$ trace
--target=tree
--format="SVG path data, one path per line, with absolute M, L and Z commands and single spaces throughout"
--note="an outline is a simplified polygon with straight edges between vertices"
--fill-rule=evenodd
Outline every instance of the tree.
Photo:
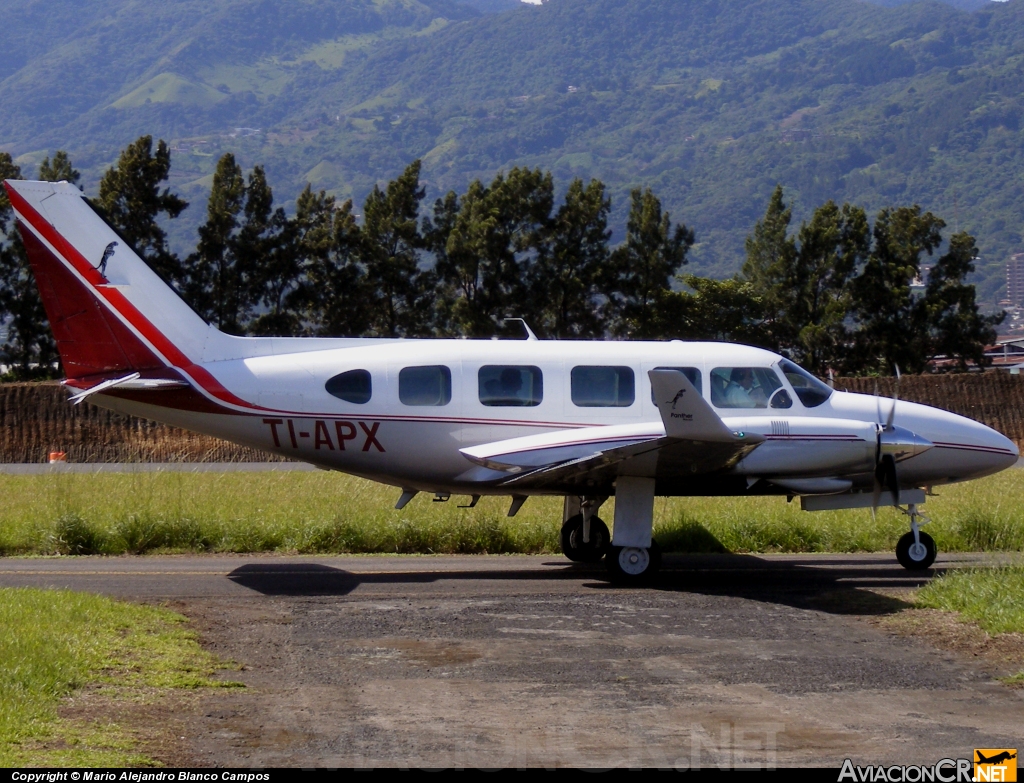
M 736 278 L 725 280 L 716 280 L 686 274 L 679 279 L 691 290 L 670 293 L 663 301 L 662 311 L 669 324 L 665 336 L 684 339 L 711 340 L 756 344 L 763 319 L 762 300 L 752 283 Z
M 608 241 L 612 233 L 606 228 L 611 201 L 606 197 L 604 183 L 593 179 L 586 187 L 578 177 L 570 185 L 563 203 L 552 221 L 533 271 L 530 300 L 538 303 L 535 326 L 544 334 L 559 338 L 594 338 L 603 335 L 604 325 L 599 305 L 601 276 L 609 259 Z
M 912 281 L 920 275 L 921 254 L 932 255 L 942 242 L 941 230 L 945 225 L 943 221 L 929 212 L 922 213 L 918 205 L 910 207 L 885 208 L 877 215 L 873 231 L 873 246 L 861 273 L 852 283 L 853 310 L 858 322 L 851 358 L 852 370 L 890 374 L 896 364 L 905 372 L 921 372 L 930 357 L 927 311 L 916 302 L 911 286 Z
M 660 201 L 649 189 L 631 191 L 631 207 L 628 219 L 626 242 L 612 253 L 609 273 L 603 286 L 613 315 L 612 331 L 619 336 L 642 339 L 659 338 L 672 330 L 672 325 L 659 310 L 671 293 L 671 281 L 687 261 L 687 254 L 694 241 L 694 232 L 682 224 L 672 225 L 669 213 L 663 212 Z
M 0 187 L 0 290 L 0 322 L 7 322 L 8 336 L 2 347 L 10 366 L 9 375 L 15 379 L 45 378 L 59 374 L 59 358 L 56 346 L 29 262 L 17 230 L 11 220 L 11 211 L 6 192 Z M 0 153 L 0 181 L 7 179 L 21 179 L 21 172 L 7 153 Z M 53 172 L 46 167 L 46 160 L 40 178 L 51 180 L 59 173 L 61 178 L 73 182 L 77 181 L 77 173 L 67 164 L 66 171 Z M 55 158 L 67 161 L 66 153 L 58 152 Z
M 130 144 L 121 154 L 116 165 L 106 171 L 100 183 L 99 196 L 94 205 L 112 227 L 161 278 L 175 285 L 182 279 L 182 266 L 180 260 L 166 248 L 166 233 L 158 226 L 158 217 L 162 214 L 175 219 L 189 204 L 170 192 L 169 188 L 160 189 L 160 185 L 167 180 L 170 167 L 170 151 L 165 142 L 159 140 L 155 154 L 152 148 L 152 137 L 147 135 Z
M 974 286 L 964 283 L 967 276 L 973 272 L 977 250 L 973 237 L 963 231 L 951 236 L 947 251 L 930 270 L 921 306 L 924 310 L 924 318 L 929 328 L 931 342 L 929 350 L 930 358 L 944 356 L 954 360 L 958 369 L 966 370 L 969 361 L 981 368 L 991 363 L 984 355 L 985 346 L 995 341 L 996 333 L 993 327 L 1003 320 L 1005 313 L 991 316 L 980 316 L 976 302 Z
M 431 273 L 419 269 L 419 251 L 425 246 L 418 225 L 419 207 L 425 192 L 419 185 L 420 163 L 417 159 L 398 178 L 388 183 L 385 191 L 376 186 L 365 201 L 360 256 L 366 271 L 366 281 L 373 299 L 371 329 L 374 334 L 388 337 L 421 335 L 428 330 L 430 307 L 429 296 Z
M 793 291 L 789 311 L 784 314 L 785 333 L 796 337 L 790 347 L 794 358 L 813 372 L 823 375 L 829 368 L 847 370 L 848 318 L 851 307 L 850 282 L 870 252 L 871 235 L 866 214 L 863 209 L 846 204 L 840 208 L 831 200 L 815 210 L 810 221 L 801 225 L 792 283 Z
M 184 293 L 190 304 L 203 318 L 223 331 L 238 334 L 243 333 L 243 323 L 250 304 L 250 294 L 245 263 L 237 257 L 236 236 L 245 199 L 245 183 L 242 171 L 231 152 L 220 157 L 215 171 L 207 207 L 207 221 L 198 229 L 199 239 L 196 251 L 186 259 Z
M 251 305 L 261 304 L 267 311 L 247 323 L 247 332 L 262 335 L 293 335 L 299 328 L 298 313 L 290 308 L 289 296 L 297 290 L 299 283 L 299 270 L 293 240 L 293 226 L 282 209 L 273 207 L 273 193 L 262 167 L 256 165 L 248 178 L 243 222 L 235 240 L 235 255 L 243 267 L 248 285 L 247 302 Z M 251 311 L 246 311 L 245 316 L 251 316 Z
M 54 155 L 52 162 L 48 155 L 40 164 L 39 179 L 44 181 L 55 182 L 66 181 L 71 184 L 77 184 L 80 179 L 80 172 L 74 169 L 67 152 L 59 149 Z
M 522 317 L 534 322 L 541 320 L 542 305 L 531 293 L 530 281 L 536 279 L 536 266 L 545 250 L 554 200 L 552 174 L 516 167 L 506 175 L 499 173 L 488 187 L 475 180 L 460 200 L 452 193 L 435 204 L 435 218 L 425 232 L 437 259 L 436 269 L 442 292 L 441 323 L 449 333 L 480 337 L 486 337 L 520 331 L 504 322 L 506 317 Z
M 788 235 L 792 210 L 783 202 L 783 188 L 779 185 L 774 190 L 763 218 L 756 223 L 754 229 L 745 241 L 746 259 L 738 279 L 749 284 L 752 290 L 757 292 L 761 302 L 761 325 L 756 331 L 756 344 L 774 351 L 793 344 L 799 329 L 794 327 L 789 317 L 796 297 L 796 269 L 797 249 L 794 239 Z
M 312 195 L 309 186 L 299 200 L 297 217 L 299 244 L 304 260 L 305 275 L 298 296 L 304 305 L 308 330 L 316 336 L 361 336 L 371 330 L 371 304 L 365 272 L 359 262 L 362 235 L 353 213 L 353 201 L 347 200 L 338 209 L 334 199 L 323 193 Z

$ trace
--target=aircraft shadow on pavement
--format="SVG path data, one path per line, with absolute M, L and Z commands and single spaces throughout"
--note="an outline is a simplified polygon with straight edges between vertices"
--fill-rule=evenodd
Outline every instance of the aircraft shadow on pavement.
M 783 560 L 747 555 L 665 555 L 663 570 L 647 588 L 656 591 L 731 596 L 836 614 L 877 615 L 890 614 L 911 606 L 905 601 L 873 591 L 878 588 L 918 588 L 940 571 L 909 572 L 894 564 L 856 558 Z M 454 570 L 442 569 L 388 572 L 384 569 L 370 573 L 350 571 L 320 563 L 254 563 L 241 566 L 227 575 L 234 583 L 268 596 L 344 596 L 364 584 L 427 584 L 443 581 L 516 581 L 571 580 L 579 582 L 581 590 L 624 589 L 608 582 L 603 564 L 583 565 L 554 560 L 537 565 L 524 563 L 522 569 L 488 568 Z

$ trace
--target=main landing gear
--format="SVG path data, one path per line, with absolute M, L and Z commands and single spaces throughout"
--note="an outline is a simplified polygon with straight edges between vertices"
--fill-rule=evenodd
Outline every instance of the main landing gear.
M 583 514 L 576 514 L 564 523 L 561 530 L 561 544 L 562 550 L 566 557 L 575 562 L 594 563 L 604 557 L 610 546 L 611 537 L 607 526 L 597 515 L 591 516 L 588 521 Z
M 656 541 L 652 539 L 650 547 L 623 547 L 611 546 L 606 557 L 607 567 L 612 581 L 621 584 L 641 584 L 651 579 L 659 571 L 661 564 L 661 551 Z
M 916 504 L 909 504 L 904 513 L 910 517 L 911 531 L 902 536 L 899 540 L 896 547 L 896 556 L 899 563 L 908 570 L 926 570 L 936 561 L 937 549 L 933 538 L 920 530 L 920 526 L 930 521 L 924 514 L 918 511 Z
M 657 573 L 661 565 L 661 551 L 651 536 L 653 516 L 654 480 L 621 476 L 616 483 L 616 509 L 614 525 L 614 536 L 609 535 L 608 526 L 595 514 L 607 497 L 584 497 L 568 496 L 565 500 L 561 541 L 563 553 L 574 562 L 594 563 L 604 557 L 611 581 L 624 585 L 646 583 Z

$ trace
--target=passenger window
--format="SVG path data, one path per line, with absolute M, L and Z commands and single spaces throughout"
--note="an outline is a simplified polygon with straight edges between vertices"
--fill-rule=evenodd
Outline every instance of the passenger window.
M 372 393 L 371 374 L 365 370 L 351 370 L 332 377 L 325 383 L 325 388 L 328 393 L 347 402 L 358 404 L 366 404 L 371 398 Z
M 403 368 L 399 374 L 399 395 L 401 403 L 411 406 L 445 406 L 451 401 L 451 393 L 452 383 L 450 369 L 445 366 L 421 366 Z
M 769 403 L 776 391 L 782 388 L 782 384 L 775 372 L 769 368 L 745 367 L 727 368 L 712 369 L 710 377 L 712 404 L 720 408 L 746 408 L 763 409 L 769 407 Z M 772 407 L 789 407 L 779 404 L 780 400 L 773 402 Z
M 702 384 L 701 373 L 697 368 L 685 367 L 656 367 L 655 370 L 673 370 L 682 372 L 687 379 L 694 387 L 698 394 L 702 394 Z M 651 398 L 653 404 L 658 405 L 655 396 L 653 386 L 651 388 Z
M 578 407 L 627 407 L 633 404 L 635 397 L 635 382 L 633 369 L 623 366 L 577 366 L 571 370 L 571 400 Z
M 480 368 L 478 375 L 479 401 L 486 406 L 515 406 L 530 407 L 539 405 L 543 399 L 543 380 L 541 370 L 534 366 L 515 366 L 489 365 Z

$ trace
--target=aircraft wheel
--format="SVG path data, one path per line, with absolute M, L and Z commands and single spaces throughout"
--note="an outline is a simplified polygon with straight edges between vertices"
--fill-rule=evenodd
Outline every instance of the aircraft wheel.
M 915 544 L 913 532 L 908 532 L 898 540 L 896 551 L 896 556 L 899 563 L 908 570 L 924 570 L 929 568 L 935 561 L 937 554 L 937 549 L 933 538 L 925 532 L 919 532 L 920 544 Z
M 613 582 L 625 585 L 633 585 L 644 584 L 653 578 L 660 568 L 661 564 L 661 551 L 656 542 L 652 539 L 651 548 L 625 547 L 611 546 L 606 557 L 606 561 L 610 577 Z
M 572 517 L 564 523 L 561 532 L 561 546 L 566 557 L 575 562 L 597 562 L 604 556 L 607 551 L 610 540 L 610 533 L 605 523 L 599 518 L 595 516 L 591 518 L 589 542 L 585 543 L 583 539 L 583 517 L 581 513 Z

